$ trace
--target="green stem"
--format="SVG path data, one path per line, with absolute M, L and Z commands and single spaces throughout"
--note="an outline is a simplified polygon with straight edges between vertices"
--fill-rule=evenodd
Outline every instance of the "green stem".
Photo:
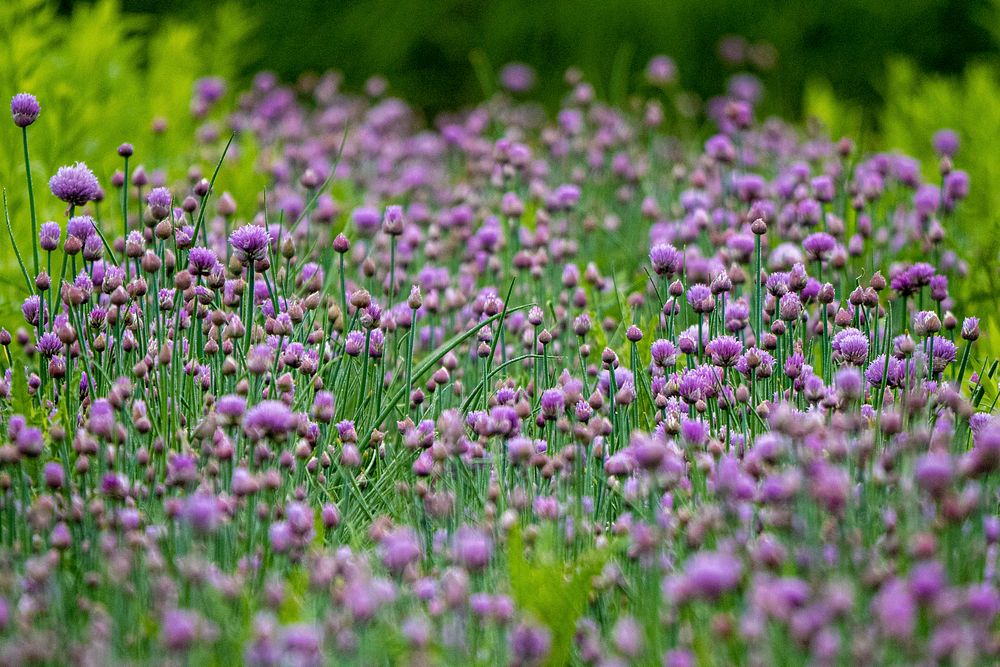
M 758 347 L 762 345 L 762 311 L 761 288 L 760 276 L 762 259 L 761 240 L 761 235 L 755 235 L 755 273 L 753 277 L 755 294 L 755 318 L 756 322 L 755 327 L 755 343 Z
M 121 209 L 122 221 L 123 243 L 127 240 L 128 232 L 128 214 L 127 210 L 128 202 L 128 186 L 127 182 L 128 168 L 128 157 L 124 157 L 124 177 L 126 180 L 121 189 Z M 130 263 L 126 256 L 125 263 L 126 278 L 129 280 L 131 279 Z
M 390 240 L 390 274 L 389 287 L 388 310 L 391 311 L 394 304 L 395 282 L 396 242 L 397 238 L 394 234 Z
M 22 127 L 22 138 L 28 194 L 32 234 L 32 243 L 34 267 L 34 272 L 37 277 L 40 265 L 38 247 L 37 219 L 33 193 L 33 186 L 28 148 L 27 127 Z
M 248 300 L 246 311 L 247 315 L 244 323 L 245 331 L 244 354 L 248 352 L 251 339 L 253 310 L 254 306 L 254 264 L 252 258 L 248 263 L 248 284 L 249 290 L 247 298 Z
M 966 345 L 961 359 L 957 382 L 958 391 L 961 392 L 962 385 L 972 346 L 972 341 L 968 341 Z

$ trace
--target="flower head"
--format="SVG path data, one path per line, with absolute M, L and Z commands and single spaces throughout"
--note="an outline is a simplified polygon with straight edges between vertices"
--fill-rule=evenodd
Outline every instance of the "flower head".
M 683 263 L 683 254 L 672 245 L 667 243 L 660 243 L 651 247 L 649 254 L 650 261 L 655 272 L 659 275 L 669 278 L 678 273 Z
M 188 258 L 189 262 L 189 268 L 194 275 L 208 275 L 219 261 L 214 250 L 203 247 L 195 247 L 190 250 Z
M 421 555 L 420 543 L 414 530 L 407 526 L 389 531 L 380 542 L 378 550 L 383 563 L 388 570 L 396 574 L 402 573 L 407 567 L 420 559 Z
M 56 250 L 59 244 L 61 233 L 61 228 L 57 222 L 49 221 L 42 224 L 39 230 L 39 243 L 41 248 L 49 252 Z
M 932 144 L 935 152 L 942 156 L 952 157 L 958 150 L 960 141 L 957 133 L 953 130 L 945 128 L 938 131 L 933 135 Z
M 370 207 L 359 207 L 352 212 L 352 219 L 359 233 L 365 236 L 369 236 L 374 234 L 378 230 L 381 223 L 381 217 L 377 209 Z
M 712 363 L 717 366 L 722 367 L 729 367 L 734 365 L 744 350 L 741 342 L 735 337 L 726 335 L 715 338 L 707 346 L 706 351 L 711 355 Z
M 86 242 L 89 237 L 95 234 L 95 223 L 93 218 L 89 216 L 75 216 L 68 221 L 67 228 L 67 232 L 69 236 L 77 238 L 82 242 Z
M 391 205 L 386 208 L 383 220 L 383 231 L 390 236 L 398 236 L 403 234 L 404 228 L 404 221 L 402 207 L 398 205 Z
M 262 227 L 250 224 L 236 229 L 230 236 L 230 242 L 234 249 L 237 257 L 243 262 L 250 262 L 262 259 L 266 256 L 266 251 L 272 239 L 267 230 Z
M 806 237 L 803 242 L 803 246 L 809 258 L 815 261 L 820 261 L 828 258 L 836 246 L 836 240 L 830 234 L 823 232 L 817 232 Z
M 11 103 L 11 112 L 15 125 L 24 128 L 34 123 L 40 112 L 40 106 L 35 96 L 29 93 L 19 93 L 13 96 Z
M 705 551 L 694 555 L 688 562 L 685 571 L 685 581 L 688 594 L 694 597 L 709 599 L 715 599 L 725 592 L 734 588 L 738 585 L 742 575 L 742 565 L 738 558 L 726 553 Z
M 98 199 L 102 194 L 98 180 L 91 169 L 83 162 L 78 162 L 73 165 L 60 167 L 49 182 L 50 189 L 53 195 L 72 206 L 81 206 L 90 201 Z
M 261 437 L 266 435 L 274 437 L 282 437 L 296 427 L 296 419 L 294 414 L 283 402 L 272 400 L 266 400 L 259 403 L 247 412 L 243 420 L 243 429 L 252 437 Z
M 534 86 L 536 78 L 535 72 L 533 68 L 526 64 L 518 62 L 513 62 L 504 66 L 500 73 L 500 80 L 502 85 L 508 90 L 516 93 L 525 92 L 529 90 Z
M 169 189 L 162 187 L 155 187 L 147 194 L 146 199 L 152 217 L 157 220 L 164 220 L 170 213 L 170 208 L 172 200 L 172 195 Z

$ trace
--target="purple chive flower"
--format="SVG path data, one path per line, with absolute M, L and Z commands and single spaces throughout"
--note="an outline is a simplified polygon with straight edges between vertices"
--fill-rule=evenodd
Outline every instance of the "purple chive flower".
M 812 179 L 811 184 L 815 198 L 822 202 L 829 202 L 833 200 L 835 195 L 835 187 L 833 179 L 827 175 L 823 175 Z
M 838 371 L 835 377 L 835 385 L 837 389 L 845 398 L 852 399 L 858 398 L 861 394 L 863 390 L 863 379 L 859 369 L 852 366 L 846 366 Z
M 787 273 L 775 271 L 768 275 L 764 286 L 768 293 L 779 298 L 789 292 L 789 277 Z
M 970 341 L 974 341 L 978 339 L 980 335 L 979 317 L 966 317 L 963 322 L 961 331 L 961 335 L 964 340 Z
M 614 370 L 615 389 L 620 390 L 626 387 L 634 387 L 634 377 L 632 373 L 629 369 L 620 366 Z M 611 393 L 611 377 L 609 371 L 605 370 L 600 375 L 598 379 L 598 387 L 601 393 L 609 397 Z
M 21 308 L 24 319 L 29 325 L 36 326 L 39 322 L 41 307 L 41 301 L 39 295 L 31 295 L 24 300 Z
M 501 85 L 509 91 L 515 93 L 522 93 L 530 90 L 535 86 L 536 75 L 534 69 L 529 65 L 518 62 L 507 63 L 502 69 L 499 76 Z
M 296 418 L 288 406 L 279 401 L 271 400 L 265 400 L 248 410 L 243 420 L 244 431 L 252 438 L 272 437 L 279 438 L 283 437 L 296 426 Z
M 215 251 L 208 248 L 198 246 L 191 248 L 188 258 L 190 271 L 197 276 L 207 276 L 219 261 Z
M 867 336 L 859 330 L 854 328 L 848 328 L 837 333 L 830 342 L 833 350 L 844 363 L 856 366 L 860 366 L 866 362 L 869 349 L 869 342 Z
M 115 428 L 115 416 L 113 407 L 110 402 L 106 399 L 101 398 L 96 400 L 91 407 L 89 417 L 87 421 L 87 430 L 94 435 L 102 438 L 109 439 L 113 436 Z
M 624 616 L 617 621 L 613 627 L 611 636 L 614 646 L 620 653 L 633 659 L 638 658 L 643 649 L 644 643 L 644 633 L 642 628 L 638 621 L 632 616 Z
M 515 628 L 510 636 L 510 651 L 512 659 L 511 664 L 517 667 L 524 667 L 542 665 L 549 653 L 551 646 L 551 634 L 545 627 L 529 625 L 522 623 Z
M 304 623 L 298 623 L 284 628 L 281 639 L 282 664 L 295 665 L 299 667 L 320 667 L 324 662 L 324 657 L 322 649 L 322 635 L 317 627 Z
M 684 419 L 681 423 L 681 438 L 690 445 L 703 445 L 708 437 L 708 431 L 702 422 L 691 419 Z
M 356 331 L 352 331 L 347 334 L 344 346 L 345 353 L 349 356 L 356 357 L 362 354 L 364 350 L 365 338 L 364 332 Z
M 547 389 L 542 394 L 540 401 L 540 405 L 542 413 L 546 418 L 553 419 L 565 411 L 565 398 L 563 392 L 558 389 Z
M 766 351 L 755 347 L 751 347 L 740 357 L 735 366 L 736 370 L 747 377 L 752 373 L 758 378 L 766 378 L 772 376 L 774 365 L 774 358 Z
M 948 280 L 947 276 L 938 274 L 932 277 L 929 282 L 930 292 L 931 298 L 935 301 L 941 302 L 946 300 L 948 297 Z
M 188 522 L 194 532 L 199 535 L 209 535 L 217 529 L 221 521 L 221 516 L 217 497 L 204 493 L 196 493 L 188 497 L 184 510 L 184 517 Z
M 151 216 L 156 220 L 162 220 L 166 218 L 170 215 L 172 196 L 170 190 L 164 187 L 155 187 L 147 194 L 146 199 Z
M 686 593 L 692 597 L 712 600 L 716 599 L 724 593 L 735 588 L 742 578 L 743 566 L 739 559 L 732 555 L 719 552 L 698 552 L 688 560 L 684 575 Z
M 738 339 L 732 336 L 721 336 L 712 340 L 705 349 L 710 354 L 713 364 L 717 366 L 727 368 L 733 366 L 743 351 L 743 345 Z
M 881 385 L 884 379 L 888 387 L 898 387 L 902 380 L 902 375 L 901 368 L 902 362 L 894 357 L 890 357 L 887 365 L 886 356 L 883 354 L 874 358 L 868 366 L 865 372 L 866 379 L 872 387 L 877 387 Z
M 786 322 L 793 322 L 798 320 L 803 313 L 804 307 L 798 295 L 794 292 L 789 292 L 780 297 L 778 305 L 778 314 L 780 319 Z
M 46 332 L 39 338 L 37 345 L 38 350 L 43 356 L 50 357 L 59 352 L 62 348 L 62 343 L 56 334 L 50 332 Z
M 48 252 L 52 252 L 58 248 L 61 235 L 61 229 L 58 223 L 51 221 L 46 221 L 40 226 L 39 233 L 39 242 L 42 249 Z
M 246 398 L 237 394 L 230 394 L 220 397 L 216 402 L 216 413 L 234 421 L 239 420 L 245 412 L 247 403 Z
M 15 125 L 19 127 L 24 128 L 33 124 L 39 115 L 40 111 L 40 106 L 35 96 L 29 93 L 19 93 L 13 96 L 11 103 L 11 112 Z
M 872 608 L 882 632 L 893 639 L 906 640 L 912 636 L 916 624 L 917 608 L 914 598 L 905 582 L 899 579 L 893 579 L 886 583 L 872 602 Z
M 284 521 L 278 521 L 270 525 L 268 531 L 268 538 L 272 549 L 278 553 L 283 553 L 287 552 L 292 548 L 294 536 L 288 523 Z
M 14 442 L 19 453 L 24 456 L 34 458 L 40 456 L 44 448 L 44 437 L 42 431 L 36 427 L 24 427 L 18 432 Z
M 564 210 L 571 210 L 579 201 L 581 194 L 579 187 L 573 184 L 562 184 L 553 192 L 553 196 L 558 208 Z
M 102 192 L 97 178 L 84 162 L 78 162 L 73 165 L 60 167 L 50 179 L 49 186 L 53 195 L 71 206 L 81 206 L 90 201 L 100 198 Z
M 916 564 L 912 569 L 909 576 L 910 582 L 910 589 L 914 597 L 921 603 L 927 603 L 932 601 L 940 594 L 947 584 L 947 575 L 942 564 L 934 560 Z
M 650 350 L 653 361 L 657 366 L 664 367 L 672 366 L 676 364 L 678 352 L 677 348 L 671 341 L 664 339 L 658 339 L 652 343 Z
M 810 260 L 815 261 L 822 261 L 828 259 L 830 255 L 836 246 L 836 240 L 830 234 L 823 232 L 817 232 L 806 237 L 803 242 L 803 246 Z
M 966 198 L 969 193 L 969 176 L 965 171 L 959 170 L 950 171 L 944 178 L 943 187 L 943 196 L 946 207 L 950 210 L 958 201 Z
M 918 459 L 915 466 L 914 478 L 920 488 L 935 497 L 944 493 L 950 485 L 953 477 L 954 464 L 951 456 L 946 452 L 932 451 Z
M 417 535 L 413 529 L 407 526 L 388 531 L 379 543 L 378 550 L 383 565 L 391 572 L 395 574 L 400 574 L 409 566 L 419 561 L 421 554 L 420 542 Z
M 85 243 L 91 236 L 96 235 L 96 227 L 94 219 L 92 217 L 84 215 L 85 216 L 77 216 L 70 218 L 67 224 L 67 232 L 68 236 L 76 238 Z
M 535 447 L 533 442 L 529 438 L 520 436 L 511 439 L 507 443 L 507 454 L 512 463 L 522 463 L 528 461 L 535 452 Z
M 697 313 L 708 313 L 713 311 L 715 306 L 715 300 L 713 295 L 709 286 L 702 283 L 697 283 L 688 288 L 686 296 L 687 300 L 692 309 Z
M 161 638 L 166 649 L 176 652 L 182 652 L 191 648 L 198 635 L 199 618 L 195 612 L 177 609 L 166 611 L 163 618 Z
M 355 423 L 350 420 L 342 420 L 336 424 L 338 435 L 343 442 L 356 442 L 357 438 L 357 433 Z
M 53 461 L 49 461 L 43 468 L 43 476 L 46 486 L 52 489 L 61 489 L 65 482 L 65 473 L 63 467 L 60 463 Z
M 969 587 L 966 600 L 966 607 L 976 620 L 987 624 L 991 623 L 1000 611 L 1000 597 L 993 584 L 987 583 L 974 584 Z
M 914 209 L 924 219 L 928 218 L 936 213 L 940 205 L 940 190 L 935 186 L 927 184 L 919 187 L 913 196 Z
M 705 144 L 705 154 L 716 161 L 724 163 L 732 163 L 736 158 L 736 149 L 730 138 L 722 134 L 718 134 L 708 139 Z
M 524 205 L 515 192 L 506 192 L 501 199 L 501 211 L 504 216 L 511 218 L 519 218 L 524 212 Z
M 727 303 L 725 309 L 725 325 L 727 330 L 732 333 L 738 333 L 746 328 L 749 322 L 750 313 L 749 309 L 749 305 L 743 298 Z
M 290 502 L 285 509 L 285 517 L 293 533 L 298 539 L 300 543 L 307 543 L 313 538 L 315 514 L 312 508 L 305 503 L 295 502 Z
M 382 224 L 382 229 L 387 235 L 394 236 L 402 235 L 404 230 L 404 225 L 403 210 L 401 206 L 397 205 L 391 205 L 386 208 Z
M 932 364 L 932 371 L 936 374 L 942 373 L 948 365 L 956 360 L 957 352 L 957 346 L 950 340 L 941 336 L 934 336 L 932 341 L 933 345 Z
M 910 267 L 907 271 L 910 279 L 914 285 L 921 287 L 929 284 L 932 277 L 936 274 L 936 270 L 934 266 L 926 262 L 917 262 Z
M 988 422 L 979 428 L 978 432 L 974 432 L 973 447 L 969 455 L 972 468 L 974 472 L 990 472 L 1000 467 L 1000 424 L 994 420 Z
M 364 236 L 370 236 L 375 234 L 378 230 L 381 224 L 381 216 L 378 210 L 372 207 L 358 207 L 352 213 L 352 220 L 359 233 Z
M 919 311 L 913 315 L 912 321 L 914 333 L 918 336 L 923 337 L 935 333 L 940 330 L 941 326 L 940 320 L 936 312 L 930 311 Z
M 649 252 L 650 261 L 655 273 L 664 277 L 670 278 L 679 272 L 683 264 L 683 254 L 672 245 L 667 243 L 659 243 L 652 246 Z
M 238 259 L 244 263 L 256 261 L 264 258 L 272 238 L 265 228 L 255 225 L 245 225 L 232 232 L 230 236 L 230 242 Z
M 491 559 L 493 548 L 492 541 L 488 535 L 478 528 L 467 526 L 462 526 L 456 532 L 453 543 L 453 557 L 456 563 L 468 570 L 473 572 L 485 569 Z
M 957 151 L 960 143 L 958 135 L 954 130 L 948 129 L 941 129 L 934 134 L 932 138 L 932 145 L 936 153 L 941 156 L 948 157 L 953 157 Z
M 207 105 L 213 104 L 223 97 L 226 90 L 226 84 L 225 80 L 219 77 L 204 77 L 199 79 L 195 83 L 195 93 L 200 100 Z
M 669 85 L 675 81 L 677 76 L 677 68 L 673 59 L 665 55 L 656 55 L 651 58 L 646 67 L 646 78 L 649 83 L 656 86 L 664 86 Z

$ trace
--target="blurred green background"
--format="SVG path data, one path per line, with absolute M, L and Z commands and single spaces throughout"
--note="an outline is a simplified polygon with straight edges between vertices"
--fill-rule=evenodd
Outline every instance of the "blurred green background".
M 818 119 L 834 136 L 852 135 L 864 150 L 902 150 L 920 159 L 929 178 L 937 171 L 929 137 L 942 126 L 956 129 L 963 143 L 955 164 L 970 173 L 972 191 L 948 237 L 978 277 L 962 285 L 963 315 L 975 310 L 1000 332 L 1000 260 L 1000 0 L 759 0 L 755 2 L 638 0 L 228 0 L 211 3 L 187 0 L 0 0 L 0 85 L 5 96 L 28 90 L 40 98 L 44 110 L 31 135 L 35 188 L 41 188 L 59 165 L 84 159 L 105 183 L 120 164 L 114 148 L 124 140 L 137 144 L 137 161 L 178 179 L 192 162 L 210 166 L 218 155 L 199 154 L 189 102 L 196 78 L 212 74 L 229 79 L 228 103 L 260 69 L 272 69 L 288 82 L 307 72 L 340 69 L 347 88 L 359 90 L 373 73 L 387 76 L 390 92 L 421 108 L 429 123 L 438 111 L 476 104 L 492 91 L 496 73 L 505 62 L 521 60 L 536 68 L 539 82 L 533 95 L 553 111 L 566 90 L 561 78 L 569 65 L 581 66 L 600 96 L 619 102 L 641 85 L 643 68 L 651 55 L 665 53 L 677 61 L 681 88 L 704 100 L 723 91 L 726 79 L 739 70 L 755 72 L 766 85 L 762 111 L 805 123 Z M 6 189 L 15 234 L 25 233 L 27 220 L 20 133 L 10 122 L 0 124 L 0 184 Z M 222 177 L 227 189 L 252 199 L 263 183 L 251 168 L 253 145 L 241 143 L 239 160 L 228 162 Z M 0 314 L 21 302 L 18 274 L 10 260 L 0 262 Z M 740 37 L 745 57 L 735 64 L 720 57 L 720 42 L 733 35 Z M 61 215 L 58 203 L 44 193 L 38 204 L 41 220 Z M 9 259 L 7 234 L 0 234 L 0 253 Z M 154 134 L 152 119 L 163 119 L 168 130 Z
M 290 79 L 307 70 L 341 69 L 348 84 L 357 87 L 374 72 L 386 75 L 397 93 L 431 113 L 478 101 L 483 94 L 469 61 L 470 51 L 478 48 L 495 67 L 511 60 L 525 61 L 539 70 L 539 95 L 551 106 L 559 100 L 561 75 L 570 64 L 583 68 L 601 93 L 609 94 L 615 65 L 636 73 L 654 53 L 667 53 L 677 61 L 683 86 L 704 96 L 717 94 L 730 70 L 716 56 L 721 37 L 739 34 L 752 44 L 769 43 L 777 55 L 768 80 L 769 109 L 787 116 L 801 113 L 802 93 L 811 77 L 828 80 L 839 97 L 870 106 L 879 103 L 885 90 L 885 58 L 904 54 L 923 71 L 959 73 L 970 58 L 996 55 L 997 47 L 989 27 L 996 17 L 991 0 L 758 0 L 751 2 L 725 0 L 242 0 L 239 4 L 259 19 L 260 28 L 242 62 L 247 71 L 267 67 Z M 202 20 L 207 3 L 189 0 L 124 0 L 125 10 Z

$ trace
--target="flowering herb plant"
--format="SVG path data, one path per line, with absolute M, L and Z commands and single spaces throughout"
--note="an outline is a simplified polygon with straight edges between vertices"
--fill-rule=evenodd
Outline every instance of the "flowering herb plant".
M 30 144 L 46 102 L 18 93 L 10 108 L 23 139 L 28 209 L 5 210 L 7 234 L 24 282 L 23 318 L 0 331 L 0 662 L 328 664 L 718 664 L 990 662 L 997 659 L 1000 434 L 991 362 L 976 351 L 980 324 L 950 294 L 967 269 L 944 241 L 971 185 L 955 164 L 955 135 L 938 134 L 939 177 L 925 182 L 915 160 L 896 154 L 860 155 L 848 138 L 837 141 L 754 115 L 762 91 L 755 79 L 738 76 L 708 110 L 716 133 L 697 145 L 661 133 L 674 66 L 660 56 L 647 69 L 650 97 L 627 112 L 596 100 L 593 88 L 571 70 L 565 103 L 553 122 L 505 94 L 426 129 L 374 79 L 365 98 L 345 94 L 331 75 L 295 90 L 262 73 L 227 117 L 232 133 L 201 131 L 198 142 L 217 161 L 176 180 L 140 167 L 144 146 L 119 145 L 120 170 L 104 183 L 82 161 L 56 169 L 45 187 L 31 179 Z M 220 167 L 251 142 L 269 184 L 255 201 L 229 195 Z M 195 86 L 196 115 L 220 103 L 225 82 L 206 78 Z M 531 87 L 530 71 L 518 64 L 501 79 L 513 90 Z M 64 216 L 39 221 L 35 202 L 58 199 Z M 31 219 L 31 238 L 14 235 L 10 215 Z

